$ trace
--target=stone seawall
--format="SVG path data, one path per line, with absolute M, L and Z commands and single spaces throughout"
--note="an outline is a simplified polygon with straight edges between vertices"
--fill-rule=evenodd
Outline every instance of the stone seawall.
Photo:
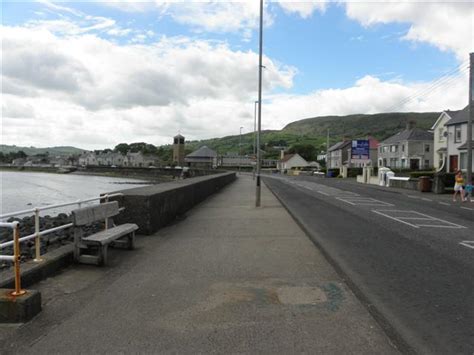
M 136 223 L 139 227 L 138 233 L 149 235 L 173 221 L 177 216 L 181 215 L 220 189 L 232 182 L 236 179 L 236 173 L 231 172 L 209 176 L 199 177 L 151 186 L 137 188 L 120 191 L 124 195 L 110 199 L 119 201 L 120 206 L 125 207 L 125 211 L 120 214 L 120 217 L 116 218 L 118 224 L 127 223 Z

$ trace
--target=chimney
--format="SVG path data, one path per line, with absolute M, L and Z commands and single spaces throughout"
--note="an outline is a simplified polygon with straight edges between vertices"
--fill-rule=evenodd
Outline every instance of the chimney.
M 410 130 L 416 127 L 416 121 L 412 120 L 410 120 L 406 122 L 406 129 L 409 130 Z

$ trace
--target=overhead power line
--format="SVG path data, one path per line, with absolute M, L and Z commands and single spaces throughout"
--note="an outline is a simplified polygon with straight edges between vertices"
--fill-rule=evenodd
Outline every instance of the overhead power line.
M 447 87 L 451 86 L 454 82 L 458 80 L 460 75 L 468 70 L 470 65 L 466 62 L 453 69 L 445 73 L 444 75 L 433 81 L 431 83 L 428 87 L 423 88 L 403 99 L 399 102 L 389 107 L 386 111 L 389 112 L 393 112 L 393 110 L 401 108 L 405 105 L 414 100 L 418 98 L 425 97 L 430 95 L 437 90 L 442 87 Z

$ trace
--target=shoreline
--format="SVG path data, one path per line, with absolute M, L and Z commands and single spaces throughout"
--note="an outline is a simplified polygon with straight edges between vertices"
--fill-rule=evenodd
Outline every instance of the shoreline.
M 94 169 L 89 170 L 77 170 L 69 172 L 62 172 L 57 167 L 22 167 L 0 166 L 0 172 L 33 173 L 41 173 L 63 175 L 70 175 L 93 176 L 104 177 L 119 178 L 140 180 L 142 181 L 130 182 L 117 182 L 117 184 L 157 184 L 174 180 L 173 176 L 159 175 L 160 176 L 146 174 L 140 171 L 130 173 L 130 171 L 125 171 L 119 168 L 109 168 L 115 170 L 102 169 L 105 171 L 98 171 Z

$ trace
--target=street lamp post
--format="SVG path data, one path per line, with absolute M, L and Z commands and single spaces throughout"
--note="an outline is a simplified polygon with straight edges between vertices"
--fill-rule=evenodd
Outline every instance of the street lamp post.
M 254 127 L 253 140 L 254 138 L 253 147 L 253 151 L 254 159 L 256 159 L 256 145 L 257 147 L 256 140 L 256 133 L 257 115 L 257 107 L 258 101 L 255 101 L 254 104 Z M 256 163 L 253 167 L 253 180 L 255 180 L 256 168 Z
M 263 41 L 263 0 L 260 0 L 260 21 L 259 44 L 259 73 L 258 96 L 258 121 L 257 144 L 256 148 L 257 152 L 256 172 L 257 176 L 256 185 L 256 207 L 260 207 L 261 203 L 261 179 L 260 175 L 261 165 L 260 135 L 261 131 L 261 119 L 262 97 L 262 63 Z
M 472 163 L 473 158 L 472 151 L 473 147 L 472 142 L 473 139 L 472 134 L 472 126 L 474 122 L 474 117 L 473 119 L 474 113 L 474 53 L 470 53 L 470 71 L 469 94 L 469 111 L 467 129 L 467 138 L 466 142 L 467 154 L 467 184 L 472 185 L 472 172 L 473 168 Z
M 242 156 L 242 128 L 244 127 L 240 127 L 239 140 L 239 168 L 238 166 L 239 172 L 239 176 L 241 172 L 241 166 L 242 160 L 241 162 Z

